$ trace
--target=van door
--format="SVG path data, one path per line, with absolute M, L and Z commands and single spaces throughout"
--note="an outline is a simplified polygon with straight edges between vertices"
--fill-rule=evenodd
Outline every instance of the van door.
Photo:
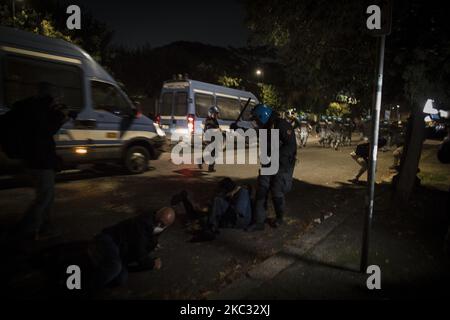
M 174 92 L 172 91 L 167 91 L 162 93 L 159 105 L 159 112 L 161 128 L 165 133 L 168 136 L 170 136 L 171 131 L 173 124 L 173 111 L 172 113 L 173 105 L 173 100 Z
M 122 144 L 122 137 L 132 124 L 133 118 L 133 111 L 130 104 L 117 87 L 109 83 L 98 81 L 91 81 L 91 90 L 93 111 L 92 116 L 87 119 L 80 119 L 76 125 L 79 130 L 79 134 L 83 135 L 88 140 L 88 144 L 94 146 L 95 154 L 95 159 L 113 159 L 120 158 L 120 152 Z
M 170 136 L 175 133 L 183 135 L 187 133 L 188 129 L 187 121 L 188 109 L 188 95 L 187 91 L 167 91 L 162 93 L 160 105 L 160 114 L 161 128 L 165 131 L 166 135 Z
M 192 132 L 188 132 L 188 93 L 185 91 L 175 91 L 174 94 L 173 112 L 172 123 L 173 123 L 175 132 L 182 135 L 190 134 Z

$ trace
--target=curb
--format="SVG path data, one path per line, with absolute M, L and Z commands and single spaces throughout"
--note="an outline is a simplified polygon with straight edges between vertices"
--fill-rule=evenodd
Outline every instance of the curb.
M 320 242 L 326 238 L 333 230 L 344 222 L 352 214 L 348 213 L 340 216 L 334 216 L 335 218 L 328 219 L 326 223 L 320 224 L 291 244 L 286 246 L 276 254 L 249 270 L 247 274 L 238 279 L 223 289 L 211 295 L 207 300 L 245 300 L 250 294 L 256 290 L 265 282 L 273 278 L 278 274 L 291 266 L 298 261 L 297 258 L 303 256 L 311 250 Z

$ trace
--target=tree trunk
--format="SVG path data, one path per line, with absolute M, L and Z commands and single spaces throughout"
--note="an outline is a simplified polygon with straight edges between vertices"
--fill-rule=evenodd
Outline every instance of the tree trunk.
M 405 141 L 403 157 L 401 161 L 400 172 L 398 176 L 398 181 L 395 188 L 394 200 L 401 205 L 406 205 L 408 202 L 415 185 L 417 172 L 421 155 L 423 143 L 425 136 L 425 129 L 424 116 L 422 108 L 420 105 L 415 104 L 410 118 L 408 122 L 408 126 Z

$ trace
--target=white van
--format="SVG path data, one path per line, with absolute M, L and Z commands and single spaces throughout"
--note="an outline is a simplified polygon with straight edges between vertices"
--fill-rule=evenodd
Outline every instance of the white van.
M 78 47 L 65 41 L 5 27 L 0 27 L 0 114 L 4 113 L 17 102 L 36 94 L 38 85 L 43 82 L 49 83 L 59 88 L 63 95 L 63 101 L 72 111 L 78 113 L 77 117 L 64 124 L 55 137 L 58 155 L 64 166 L 72 166 L 83 163 L 116 162 L 123 164 L 130 173 L 141 173 L 147 169 L 148 161 L 159 157 L 165 140 L 164 133 L 156 128 L 152 120 L 138 113 L 129 99 L 116 82 L 91 56 Z
M 187 79 L 175 80 L 165 81 L 162 88 L 157 112 L 161 128 L 169 138 L 175 133 L 179 136 L 186 136 L 201 135 L 203 131 L 203 123 L 208 115 L 208 111 L 211 106 L 217 106 L 219 110 L 219 123 L 221 130 L 228 131 L 231 124 L 236 121 L 249 98 L 250 103 L 237 125 L 243 128 L 251 128 L 251 124 L 249 120 L 251 110 L 255 105 L 259 103 L 257 98 L 252 93 L 203 82 Z

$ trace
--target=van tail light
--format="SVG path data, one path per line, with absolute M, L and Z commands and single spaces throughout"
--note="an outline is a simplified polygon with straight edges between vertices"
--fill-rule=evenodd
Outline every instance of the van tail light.
M 158 114 L 155 118 L 155 122 L 159 125 L 161 125 L 161 116 Z
M 188 132 L 192 134 L 194 133 L 195 129 L 195 115 L 191 114 L 190 113 L 187 117 L 188 127 Z

